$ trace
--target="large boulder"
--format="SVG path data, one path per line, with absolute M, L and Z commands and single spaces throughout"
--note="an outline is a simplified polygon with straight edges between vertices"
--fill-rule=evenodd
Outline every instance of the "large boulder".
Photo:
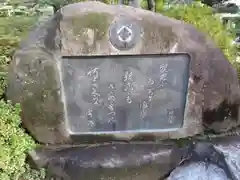
M 188 82 L 188 91 L 184 116 L 184 122 L 181 128 L 156 133 L 134 134 L 129 133 L 122 135 L 119 133 L 111 136 L 110 140 L 138 140 L 143 138 L 150 140 L 187 137 L 202 133 L 205 129 L 220 132 L 226 131 L 239 124 L 239 88 L 238 79 L 236 71 L 224 56 L 221 50 L 204 34 L 198 31 L 191 25 L 148 11 L 124 6 L 108 5 L 98 2 L 86 2 L 68 5 L 64 7 L 51 18 L 47 23 L 43 24 L 31 33 L 28 39 L 22 43 L 19 49 L 15 54 L 10 66 L 9 77 L 9 85 L 7 89 L 7 97 L 14 102 L 21 103 L 22 111 L 22 119 L 25 126 L 35 137 L 38 141 L 45 143 L 70 143 L 74 140 L 72 132 L 67 131 L 66 108 L 66 102 L 64 99 L 64 91 L 62 83 L 62 57 L 67 56 L 115 55 L 134 54 L 141 55 L 145 54 L 174 53 L 187 53 L 191 56 L 190 67 L 190 74 Z M 109 28 L 114 22 L 122 19 L 126 18 L 137 24 L 141 28 L 140 37 L 135 45 L 133 45 L 127 49 L 122 48 L 116 49 L 109 39 Z M 81 139 L 82 142 L 89 141 L 91 139 Z M 102 140 L 106 140 L 109 136 L 104 136 Z M 95 135 L 92 140 L 97 137 Z

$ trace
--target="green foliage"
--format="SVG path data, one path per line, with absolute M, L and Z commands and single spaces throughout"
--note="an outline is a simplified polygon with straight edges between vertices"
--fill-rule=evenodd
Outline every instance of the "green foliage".
M 19 6 L 21 4 L 22 0 L 9 0 L 7 4 L 12 6 L 15 7 Z
M 5 103 L 0 100 L 0 166 L 0 180 L 42 180 L 45 175 L 43 171 L 38 171 L 30 169 L 28 165 L 25 162 L 26 156 L 26 152 L 31 149 L 35 147 L 35 143 L 33 139 L 25 133 L 24 129 L 21 127 L 21 123 L 19 115 L 20 109 L 18 105 L 15 109 L 10 103 Z M 19 43 L 21 39 L 25 38 L 29 31 L 35 24 L 37 17 L 34 16 L 30 17 L 13 17 L 0 17 L 0 98 L 3 95 L 6 83 L 5 77 L 6 79 L 7 68 L 13 54 Z
M 2 97 L 6 84 L 5 79 L 8 65 L 15 50 L 15 48 L 17 48 L 21 38 L 24 38 L 28 33 L 29 29 L 33 26 L 36 21 L 36 17 L 4 17 L 0 18 L 0 97 Z
M 41 5 L 49 5 L 53 7 L 54 8 L 54 12 L 55 12 L 65 5 L 69 4 L 70 3 L 66 0 L 40 0 L 37 2 Z
M 211 37 L 218 47 L 222 50 L 228 60 L 234 64 L 236 57 L 236 49 L 232 44 L 232 42 L 234 38 L 234 34 L 231 34 L 221 22 L 220 18 L 217 17 L 213 15 L 213 13 L 212 9 L 204 5 L 198 4 L 199 3 L 194 3 L 194 4 L 187 6 L 184 5 L 172 6 L 170 8 L 166 9 L 159 7 L 158 8 L 162 14 L 176 19 L 185 21 L 186 22 L 195 26 L 198 30 L 207 34 Z
M 43 169 L 38 170 L 32 169 L 31 169 L 29 165 L 25 164 L 25 171 L 21 176 L 20 180 L 41 180 L 45 179 L 46 175 L 46 171 Z
M 35 147 L 35 143 L 33 139 L 25 133 L 21 127 L 21 123 L 19 115 L 20 111 L 20 108 L 17 104 L 14 108 L 10 103 L 6 103 L 0 100 L 0 115 L 1 113 L 0 120 L 0 180 L 16 180 L 26 171 L 25 164 L 26 152 L 31 149 Z
M 0 6 L 0 17 L 5 17 L 17 15 L 22 16 L 29 16 L 34 13 L 31 8 L 30 10 L 28 9 L 26 8 L 28 7 L 23 6 L 19 6 L 12 4 L 10 5 L 8 5 Z
M 69 4 L 67 0 L 38 0 L 38 3 L 41 5 L 47 5 L 45 4 L 50 5 L 58 5 L 56 4 L 63 6 L 61 5 L 68 4 Z

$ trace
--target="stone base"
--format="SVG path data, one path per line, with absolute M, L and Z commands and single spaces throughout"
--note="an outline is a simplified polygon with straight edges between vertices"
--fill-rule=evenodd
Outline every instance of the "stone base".
M 133 180 L 144 180 L 148 178 L 153 179 L 159 179 L 159 177 L 163 176 L 171 170 L 180 160 L 176 153 L 173 160 L 172 150 L 176 147 L 173 145 L 166 145 L 149 143 L 141 144 L 131 144 L 123 143 L 121 144 L 110 144 L 83 146 L 71 146 L 48 147 L 50 146 L 41 147 L 29 153 L 29 159 L 36 168 L 45 168 L 55 177 L 62 178 L 65 180 L 85 179 L 90 180 L 102 179 L 106 180 L 110 179 Z
M 180 167 L 180 168 L 192 163 L 203 163 L 217 166 L 224 171 L 227 177 L 234 180 L 239 178 L 240 174 L 233 165 L 239 166 L 240 163 L 235 160 L 240 159 L 239 136 L 235 136 L 233 137 L 227 137 L 212 139 L 211 141 L 205 142 L 194 141 L 186 143 L 180 148 L 174 143 L 165 144 L 149 143 L 145 142 L 139 143 L 98 144 L 83 146 L 43 146 L 29 153 L 29 159 L 36 168 L 46 168 L 51 176 L 52 176 L 56 179 L 61 178 L 64 180 L 72 180 L 81 179 L 94 180 L 98 179 L 111 180 L 144 180 L 148 178 L 152 180 L 157 180 L 166 178 L 173 172 L 175 168 Z M 237 163 L 232 163 L 236 161 Z

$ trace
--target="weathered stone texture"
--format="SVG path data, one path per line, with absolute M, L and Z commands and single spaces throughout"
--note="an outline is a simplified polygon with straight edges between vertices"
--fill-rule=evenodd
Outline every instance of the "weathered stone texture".
M 106 5 L 99 2 L 86 2 L 69 5 L 63 8 L 48 22 L 31 33 L 28 40 L 22 43 L 20 49 L 17 51 L 11 64 L 9 79 L 8 98 L 16 102 L 20 102 L 22 106 L 22 119 L 25 125 L 32 134 L 40 141 L 46 143 L 61 143 L 66 142 L 70 143 L 71 139 L 65 129 L 64 119 L 63 92 L 61 88 L 61 80 L 60 65 L 62 56 L 91 55 L 141 54 L 186 52 L 190 54 L 191 58 L 191 66 L 188 96 L 185 113 L 185 121 L 182 129 L 168 133 L 159 134 L 157 139 L 186 137 L 201 133 L 205 128 L 216 131 L 225 131 L 239 124 L 239 85 L 236 71 L 226 59 L 221 51 L 204 34 L 199 32 L 192 26 L 170 18 L 144 10 L 123 6 Z M 108 29 L 110 24 L 123 17 L 126 17 L 136 22 L 142 27 L 143 33 L 141 38 L 135 47 L 127 51 L 120 51 L 114 48 L 110 43 L 108 37 Z M 114 137 L 116 139 L 139 139 L 128 133 L 127 135 Z M 156 137 L 147 135 L 152 139 Z

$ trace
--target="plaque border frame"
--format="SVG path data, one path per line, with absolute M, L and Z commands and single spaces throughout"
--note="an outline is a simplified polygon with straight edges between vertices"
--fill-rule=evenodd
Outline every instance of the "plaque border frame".
M 159 54 L 155 53 L 157 54 L 139 54 L 133 55 L 135 54 L 113 55 L 94 55 L 72 56 L 62 56 L 62 59 L 76 59 L 78 58 L 85 59 L 102 58 L 111 56 L 112 57 L 132 57 L 130 56 L 138 57 L 140 58 L 144 56 L 147 57 L 152 56 L 150 57 L 159 56 L 179 56 L 179 55 L 183 56 L 187 56 L 188 62 L 187 66 L 189 70 L 188 73 L 187 91 L 186 94 L 184 112 L 183 125 L 179 128 L 168 128 L 155 131 L 151 130 L 145 130 L 140 132 L 134 131 L 127 131 L 123 132 L 119 131 L 105 132 L 94 132 L 76 133 L 71 131 L 68 125 L 69 124 L 65 124 L 67 136 L 71 138 L 72 140 L 89 144 L 89 143 L 96 142 L 122 141 L 133 141 L 141 141 L 144 139 L 145 142 L 146 137 L 154 137 L 154 139 L 165 140 L 171 138 L 169 139 L 174 139 L 186 137 L 185 133 L 190 129 L 195 130 L 191 127 L 188 125 L 192 123 L 187 121 L 189 121 L 188 108 L 188 101 L 189 93 L 188 91 L 190 83 L 190 68 L 191 56 L 187 53 L 179 53 L 163 54 Z M 192 135 L 192 132 L 190 131 L 189 135 Z M 66 117 L 67 119 L 67 115 L 63 115 Z M 66 123 L 67 121 L 68 120 L 63 121 Z M 66 106 L 64 102 L 64 106 Z M 199 127 L 195 128 L 199 129 Z M 66 92 L 61 92 L 64 93 Z

